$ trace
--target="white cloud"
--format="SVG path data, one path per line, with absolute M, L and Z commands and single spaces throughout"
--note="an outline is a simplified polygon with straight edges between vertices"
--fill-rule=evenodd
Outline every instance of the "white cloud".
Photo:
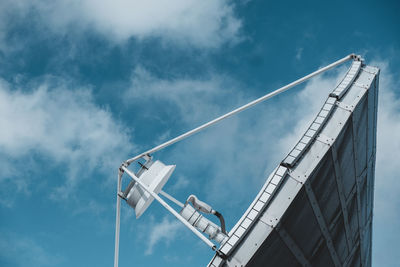
M 37 87 L 26 90 L 16 89 L 2 80 L 0 86 L 0 146 L 0 156 L 2 167 L 0 174 L 0 182 L 19 181 L 23 184 L 29 184 L 32 171 L 30 167 L 46 166 L 45 168 L 41 167 L 40 173 L 44 173 L 55 166 L 65 173 L 66 180 L 61 186 L 57 188 L 55 198 L 66 197 L 77 184 L 80 178 L 87 178 L 94 172 L 110 175 L 133 147 L 130 143 L 128 130 L 114 119 L 109 110 L 96 106 L 90 90 L 84 89 L 71 90 L 61 80 L 56 85 L 46 82 Z M 37 165 L 35 161 L 38 156 L 43 162 Z
M 296 54 L 295 58 L 298 60 L 300 60 L 302 56 L 304 48 L 302 47 L 296 49 Z
M 280 150 L 287 152 L 295 145 L 309 126 L 326 99 L 328 94 L 333 90 L 335 86 L 343 77 L 347 69 L 346 67 L 339 67 L 328 75 L 318 76 L 312 79 L 306 84 L 305 88 L 296 94 L 293 98 L 293 106 L 294 110 L 290 111 L 292 118 L 296 123 L 279 139 Z
M 191 193 L 197 194 L 199 198 L 206 201 L 229 218 L 238 218 L 252 200 L 260 185 L 264 182 L 267 175 L 279 162 L 299 138 L 302 129 L 308 125 L 314 115 L 321 106 L 327 95 L 333 88 L 338 78 L 342 77 L 345 69 L 339 69 L 334 75 L 319 77 L 307 84 L 306 88 L 288 97 L 276 98 L 210 128 L 187 141 L 176 144 L 168 154 L 163 154 L 160 159 L 170 164 L 177 164 L 177 168 L 166 189 L 179 199 L 184 201 L 184 197 Z M 144 112 L 154 112 L 147 117 L 164 116 L 163 106 L 174 107 L 178 112 L 172 112 L 174 120 L 182 122 L 180 127 L 187 130 L 199 125 L 257 97 L 258 96 L 246 96 L 245 90 L 235 81 L 224 76 L 212 75 L 207 78 L 197 79 L 183 78 L 161 79 L 139 66 L 133 71 L 131 88 L 124 94 L 131 106 L 132 101 L 146 103 Z M 180 224 L 177 220 L 171 221 L 164 218 L 162 222 L 151 228 L 146 254 L 151 254 L 156 244 L 163 241 L 170 242 L 178 237 L 176 233 Z M 164 135 L 171 139 L 172 130 L 167 128 Z M 160 123 L 161 119 L 147 122 L 150 124 Z M 228 220 L 228 229 L 236 222 Z M 290 128 L 289 134 L 281 134 L 287 132 Z M 243 207 L 242 211 L 236 207 Z M 180 194 L 180 190 L 185 192 Z M 297 123 L 302 118 L 301 122 Z
M 138 0 L 134 1 L 124 0 L 107 0 L 101 1 L 89 0 L 35 1 L 21 0 L 17 1 L 11 0 L 4 3 L 2 8 L 10 12 L 10 10 L 25 14 L 33 10 L 38 12 L 44 23 L 50 28 L 58 32 L 64 33 L 71 31 L 93 29 L 114 41 L 124 41 L 134 36 L 139 39 L 159 37 L 164 40 L 190 44 L 196 47 L 216 47 L 225 42 L 238 40 L 238 32 L 241 26 L 240 20 L 235 17 L 233 4 L 227 0 L 205 0 L 201 1 L 191 0 Z
M 0 236 L 0 258 L 3 263 L 8 263 L 14 266 L 30 266 L 34 267 L 45 266 L 55 266 L 62 262 L 62 257 L 49 252 L 44 246 L 33 239 L 10 233 L 9 232 L 5 233 L 3 232 Z
M 184 189 L 188 187 L 190 183 L 190 180 L 186 177 L 182 175 L 179 175 L 176 179 L 175 183 L 171 186 L 169 187 L 172 192 L 176 192 L 180 190 Z
M 160 242 L 163 241 L 168 244 L 173 240 L 175 239 L 179 231 L 185 230 L 183 228 L 183 227 L 182 223 L 177 220 L 174 219 L 170 221 L 167 217 L 164 217 L 161 223 L 156 224 L 152 227 L 151 232 L 148 238 L 147 248 L 145 252 L 146 255 L 151 255 L 153 252 L 154 247 Z
M 257 143 L 264 149 L 268 139 L 259 135 L 258 139 L 253 137 L 251 133 L 258 130 L 262 132 L 269 124 L 264 124 L 265 120 L 255 121 L 247 116 L 240 116 L 207 130 L 207 134 L 199 134 L 183 145 L 175 155 L 175 159 L 183 164 L 178 164 L 179 170 L 188 171 L 183 175 L 192 182 L 191 188 L 195 187 L 197 178 L 189 177 L 187 173 L 193 174 L 200 165 L 208 170 L 213 170 L 210 177 L 202 177 L 201 181 L 210 181 L 211 185 L 202 184 L 200 188 L 206 186 L 210 188 L 207 194 L 221 198 L 227 194 L 229 190 L 225 190 L 223 194 L 217 192 L 221 186 L 227 186 L 234 191 L 241 187 L 236 185 L 245 183 L 244 178 L 248 172 L 243 166 L 247 163 L 251 166 L 266 161 L 260 155 L 265 153 L 256 145 L 247 145 L 251 143 Z M 156 117 L 165 115 L 159 107 L 168 104 L 178 110 L 173 112 L 174 120 L 179 121 L 182 127 L 188 130 L 218 116 L 248 100 L 238 86 L 238 82 L 224 76 L 212 75 L 208 78 L 196 79 L 185 78 L 177 79 L 159 79 L 144 69 L 139 67 L 134 70 L 132 77 L 132 85 L 127 94 L 129 101 L 148 101 L 147 112 L 155 111 Z M 253 122 L 254 129 L 242 126 Z M 241 160 L 241 165 L 235 162 Z M 220 157 L 221 160 L 212 160 Z M 229 167 L 220 167 L 224 165 Z
M 195 124 L 203 121 L 219 114 L 225 105 L 233 105 L 242 99 L 242 93 L 232 86 L 237 85 L 230 78 L 216 75 L 207 78 L 197 79 L 188 78 L 170 79 L 161 79 L 156 77 L 143 67 L 140 66 L 135 68 L 132 74 L 131 85 L 124 97 L 127 97 L 128 101 L 140 101 L 149 100 L 154 102 L 154 100 L 162 101 L 173 104 L 179 110 L 180 114 L 176 114 L 180 117 L 179 119 L 191 124 Z M 218 101 L 223 101 L 224 105 L 217 104 Z M 164 136 L 171 134 L 169 132 L 164 134 Z
M 88 214 L 89 213 L 97 215 L 97 216 L 102 215 L 106 212 L 106 207 L 93 200 L 89 200 L 85 205 L 81 205 L 77 206 L 76 207 L 72 212 L 73 216 L 74 215 Z
M 176 160 L 177 171 L 182 171 L 190 182 L 186 189 L 195 190 L 200 193 L 199 197 L 204 198 L 220 208 L 230 208 L 254 197 L 251 193 L 263 183 L 267 175 L 279 162 L 292 145 L 298 140 L 302 130 L 306 127 L 325 99 L 327 94 L 332 90 L 338 78 L 342 77 L 345 69 L 339 68 L 334 76 L 318 77 L 308 83 L 305 90 L 298 91 L 289 98 L 285 93 L 280 99 L 276 98 L 229 119 L 195 136 L 188 141 L 177 144 L 175 152 L 167 158 Z M 130 100 L 144 101 L 150 99 L 149 104 L 145 106 L 149 110 L 158 110 L 163 104 L 169 103 L 179 111 L 174 113 L 175 120 L 183 123 L 183 128 L 188 130 L 227 112 L 260 96 L 247 96 L 245 90 L 238 82 L 223 76 L 213 75 L 206 79 L 160 79 L 152 75 L 140 66 L 134 70 L 132 81 L 132 85 L 127 94 Z M 195 172 L 204 174 L 202 177 L 191 177 Z M 239 196 L 232 199 L 232 195 Z M 243 192 L 246 187 L 250 189 Z

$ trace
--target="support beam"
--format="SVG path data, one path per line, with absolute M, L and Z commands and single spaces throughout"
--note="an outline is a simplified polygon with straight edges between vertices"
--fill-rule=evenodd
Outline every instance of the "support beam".
M 359 241 L 357 241 L 352 248 L 343 265 L 344 266 L 346 267 L 349 266 L 353 259 L 355 253 L 359 247 Z
M 307 181 L 304 186 L 305 186 L 305 190 L 308 198 L 313 210 L 315 217 L 316 218 L 320 228 L 321 232 L 325 239 L 327 247 L 331 256 L 333 262 L 336 267 L 338 267 L 342 266 L 339 258 L 336 251 L 328 228 L 320 208 L 318 202 L 312 189 L 311 185 L 309 181 Z
M 283 227 L 279 226 L 275 228 L 281 238 L 293 255 L 303 267 L 310 267 L 312 266 L 305 256 L 303 252 L 294 241 L 291 237 L 289 233 L 287 233 L 285 229 Z
M 354 60 L 361 61 L 361 57 L 354 54 L 351 54 L 329 65 L 319 69 L 291 83 L 280 88 L 236 109 L 223 115 L 200 126 L 187 132 L 164 143 L 157 146 L 134 157 L 129 159 L 124 163 L 128 165 L 137 160 L 147 155 L 149 155 L 164 148 L 182 140 L 207 128 L 225 119 L 241 112 L 257 104 L 284 92 L 289 89 L 308 80 L 313 77 L 328 70 L 346 62 L 350 60 Z
M 364 266 L 371 266 L 372 242 L 372 236 L 373 228 L 372 223 L 373 209 L 374 187 L 374 180 L 376 151 L 377 115 L 377 104 L 378 93 L 377 82 L 378 76 L 375 76 L 374 82 L 370 86 L 367 96 L 367 136 L 367 168 L 366 183 L 367 189 L 366 214 L 368 221 L 365 225 L 364 233 L 368 227 L 370 229 L 367 236 L 363 236 L 366 237 L 363 242 L 367 241 L 369 246 L 364 259 Z M 369 137 L 371 134 L 371 142 Z
M 333 162 L 335 172 L 335 176 L 338 192 L 340 203 L 342 213 L 344 222 L 344 226 L 348 250 L 349 251 L 351 250 L 353 242 L 352 241 L 352 235 L 350 226 L 348 213 L 345 194 L 344 191 L 343 181 L 342 180 L 343 176 L 339 163 L 337 153 L 336 145 L 331 146 L 331 151 Z
M 371 266 L 370 261 L 371 261 L 372 245 L 372 240 L 371 242 L 372 236 L 372 222 L 373 216 L 371 212 L 364 228 L 361 230 L 359 231 L 363 233 L 363 237 L 367 236 L 366 235 L 365 233 L 369 233 L 370 236 L 369 237 L 368 248 L 365 255 L 364 262 L 362 262 L 362 266 Z M 368 228 L 370 228 L 369 231 L 368 230 L 367 232 Z M 365 242 L 365 239 L 364 240 Z
M 187 221 L 177 212 L 171 207 L 161 198 L 155 193 L 151 190 L 136 177 L 134 173 L 133 173 L 128 169 L 124 166 L 120 168 L 125 172 L 146 191 L 165 208 L 171 213 L 187 227 L 205 243 L 211 248 L 216 251 L 216 245 L 213 243 L 195 228 Z
M 162 195 L 182 208 L 184 207 L 184 204 L 179 201 L 167 193 L 163 191 L 160 191 L 161 196 Z
M 363 229 L 361 222 L 362 221 L 360 191 L 359 180 L 359 176 L 361 171 L 357 169 L 357 160 L 358 160 L 355 156 L 354 161 L 354 165 L 356 181 L 356 193 L 357 211 L 358 225 L 359 233 L 360 245 L 360 249 L 361 265 L 363 265 L 365 261 L 365 257 L 363 249 L 364 241 L 363 233 L 361 229 Z M 353 118 L 354 114 L 354 112 L 351 116 L 352 139 L 353 149 L 353 155 L 358 155 L 356 154 L 357 150 L 357 146 L 355 130 L 355 123 Z

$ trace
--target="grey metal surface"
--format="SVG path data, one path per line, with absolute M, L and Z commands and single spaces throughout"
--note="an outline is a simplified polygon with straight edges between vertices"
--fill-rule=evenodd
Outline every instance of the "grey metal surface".
M 228 240 L 220 247 L 220 254 L 216 254 L 208 266 L 371 266 L 371 249 L 373 198 L 376 140 L 377 101 L 379 69 L 365 65 L 359 61 L 354 61 L 344 78 L 329 96 L 309 128 L 289 154 L 268 178 L 266 182 L 246 212 L 230 232 Z

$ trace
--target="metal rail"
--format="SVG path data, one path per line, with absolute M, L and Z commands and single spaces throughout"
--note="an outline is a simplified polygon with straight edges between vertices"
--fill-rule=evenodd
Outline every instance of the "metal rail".
M 317 75 L 352 59 L 354 60 L 361 61 L 361 57 L 354 54 L 351 54 L 329 65 L 315 71 L 291 83 L 280 88 L 234 110 L 206 123 L 183 134 L 153 148 L 123 162 L 119 168 L 117 190 L 116 224 L 115 241 L 115 250 L 114 267 L 118 267 L 119 249 L 120 219 L 120 198 L 118 194 L 121 190 L 121 182 L 123 173 L 125 172 L 162 205 L 186 226 L 198 236 L 205 243 L 214 250 L 216 250 L 216 246 L 183 218 L 161 198 L 156 194 L 150 190 L 131 172 L 127 168 L 131 163 L 141 158 L 149 156 L 153 153 L 171 145 L 201 131 L 219 122 L 240 112 L 277 95 L 295 86 L 304 82 Z M 181 207 L 183 205 L 173 197 L 162 191 L 160 193 Z
M 216 251 L 216 245 L 213 243 L 203 235 L 195 228 L 185 219 L 177 212 L 171 207 L 161 198 L 144 184 L 143 184 L 141 180 L 133 174 L 130 170 L 123 166 L 122 169 L 136 182 L 155 199 L 165 208 L 170 212 L 187 227 L 195 234 L 205 243 L 211 248 Z
M 319 74 L 337 66 L 351 59 L 356 60 L 361 60 L 360 56 L 353 54 L 351 54 L 331 64 L 309 74 L 291 83 L 280 88 L 257 99 L 236 109 L 221 116 L 198 127 L 187 132 L 164 143 L 157 146 L 134 157 L 129 159 L 122 164 L 128 165 L 137 160 L 147 155 L 149 155 L 184 139 L 205 129 L 221 121 L 255 105 L 266 100 L 275 96 L 293 87 L 304 82 L 309 79 Z

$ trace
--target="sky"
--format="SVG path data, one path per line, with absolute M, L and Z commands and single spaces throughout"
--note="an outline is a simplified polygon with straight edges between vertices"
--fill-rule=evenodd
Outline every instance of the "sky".
M 400 52 L 399 16 L 400 6 L 399 1 L 310 1 L 146 0 L 127 1 L 62 0 L 56 1 L 0 0 L 0 266 L 112 266 L 114 254 L 115 204 L 117 170 L 121 162 L 351 53 L 361 54 L 368 64 L 381 68 L 378 116 L 378 130 L 372 256 L 373 266 L 397 266 L 400 219 L 400 188 L 397 158 L 400 147 Z M 349 65 L 344 65 L 315 78 L 306 83 L 155 154 L 155 158 L 177 167 L 164 189 L 182 202 L 192 193 L 224 214 L 228 230 L 236 223 L 253 199 L 271 171 L 276 167 L 298 139 Z M 125 202 L 122 206 L 120 256 L 120 266 L 206 266 L 214 253 L 155 201 L 140 219 L 136 220 L 134 212 Z

